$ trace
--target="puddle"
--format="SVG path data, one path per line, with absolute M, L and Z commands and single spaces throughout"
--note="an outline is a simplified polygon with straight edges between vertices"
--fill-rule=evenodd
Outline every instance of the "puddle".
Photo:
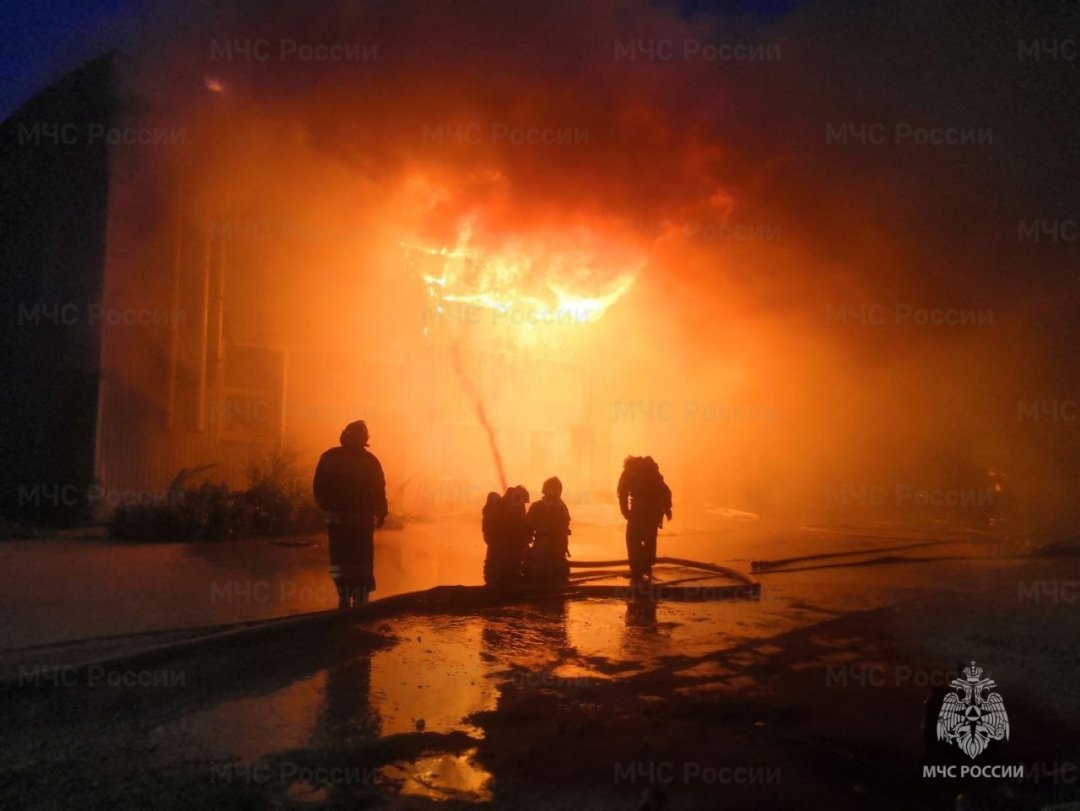
M 462 731 L 477 739 L 483 736 L 483 730 L 463 720 L 475 713 L 495 708 L 497 691 L 487 675 L 488 669 L 483 660 L 485 623 L 477 619 L 409 619 L 393 629 L 400 641 L 392 647 L 376 652 L 371 658 L 371 710 L 381 719 L 380 734 L 386 736 L 423 730 L 437 732 Z
M 404 796 L 414 796 L 439 801 L 476 802 L 487 802 L 493 799 L 491 788 L 493 781 L 492 776 L 474 761 L 477 750 L 471 749 L 459 755 L 449 754 L 426 756 L 410 762 L 400 762 L 384 767 L 381 772 L 382 777 L 397 786 L 397 793 Z
M 155 733 L 156 743 L 166 750 L 180 748 L 206 758 L 235 758 L 248 762 L 285 750 L 422 732 L 445 734 L 460 732 L 480 741 L 485 731 L 469 719 L 496 708 L 502 687 L 557 690 L 629 676 L 663 666 L 667 657 L 695 658 L 777 633 L 772 606 L 753 602 L 697 603 L 653 602 L 598 598 L 494 608 L 469 617 L 407 617 L 379 625 L 398 638 L 391 646 L 346 661 L 263 696 L 230 700 L 185 718 L 183 726 L 163 727 Z M 731 672 L 711 671 L 708 664 L 680 671 L 680 675 L 723 678 L 732 690 Z M 727 663 L 736 669 L 759 660 L 757 653 L 739 652 Z
M 751 692 L 759 689 L 744 669 L 779 649 L 772 643 L 746 649 L 745 645 L 792 628 L 794 613 L 780 601 L 701 603 L 593 598 L 496 607 L 467 616 L 407 616 L 377 624 L 397 641 L 387 647 L 357 654 L 304 678 L 254 697 L 228 700 L 184 718 L 178 726 L 155 731 L 161 759 L 270 760 L 284 752 L 348 753 L 357 747 L 372 754 L 382 791 L 434 801 L 485 802 L 492 800 L 493 778 L 477 755 L 479 742 L 486 737 L 484 718 L 497 711 L 503 691 L 540 692 L 570 696 L 573 702 L 589 702 L 591 690 L 655 669 L 671 670 L 687 682 L 676 690 L 688 694 Z M 286 787 L 289 802 L 318 804 L 324 797 L 318 785 L 297 784 Z M 722 665 L 696 659 L 731 649 Z M 640 697 L 661 707 L 666 699 L 657 695 Z

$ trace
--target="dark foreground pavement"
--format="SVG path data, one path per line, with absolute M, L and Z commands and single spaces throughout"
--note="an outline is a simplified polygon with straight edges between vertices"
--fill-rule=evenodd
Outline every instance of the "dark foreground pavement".
M 29 669 L 3 686 L 0 806 L 7 808 L 446 808 L 463 807 L 605 809 L 648 807 L 679 809 L 804 808 L 952 809 L 962 792 L 970 809 L 1039 809 L 1080 800 L 1080 696 L 1076 690 L 1080 634 L 1074 593 L 1061 586 L 1079 579 L 1076 557 L 981 562 L 958 560 L 770 574 L 759 600 L 684 605 L 599 598 L 506 602 L 480 590 L 446 589 L 379 602 L 365 609 L 277 621 L 187 641 L 87 667 Z M 952 749 L 926 745 L 922 729 L 928 696 L 932 715 L 959 661 L 977 660 L 996 679 L 1010 715 L 1011 736 L 972 762 Z M 1024 777 L 924 777 L 926 766 L 1018 767 Z

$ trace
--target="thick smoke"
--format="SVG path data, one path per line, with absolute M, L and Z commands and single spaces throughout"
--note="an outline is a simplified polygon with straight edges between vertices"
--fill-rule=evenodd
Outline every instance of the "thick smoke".
M 602 367 L 606 408 L 586 418 L 612 428 L 611 457 L 652 452 L 688 510 L 711 504 L 776 516 L 840 521 L 871 516 L 969 521 L 976 512 L 918 507 L 920 495 L 966 498 L 994 484 L 986 469 L 1008 474 L 1009 502 L 995 496 L 994 508 L 1042 524 L 1068 520 L 1078 481 L 1076 428 L 1054 407 L 1076 402 L 1076 244 L 1026 237 L 1028 222 L 1066 220 L 1076 213 L 1077 122 L 1059 66 L 1020 57 L 1018 40 L 1051 39 L 1076 11 L 1003 2 L 874 4 L 823 1 L 767 21 L 738 13 L 687 18 L 663 4 L 528 2 L 293 3 L 232 1 L 163 12 L 127 51 L 138 115 L 189 127 L 188 144 L 168 161 L 207 209 L 243 220 L 283 224 L 312 239 L 266 240 L 246 251 L 254 272 L 237 292 L 259 303 L 236 329 L 304 356 L 292 385 L 332 393 L 342 413 L 299 415 L 296 441 L 311 453 L 355 407 L 366 409 L 382 454 L 406 453 L 413 419 L 379 410 L 381 389 L 423 385 L 398 373 L 417 361 L 399 336 L 423 333 L 430 315 L 409 304 L 424 293 L 424 265 L 401 246 L 452 246 L 468 223 L 481 256 L 521 243 L 589 255 L 574 269 L 539 261 L 514 283 L 544 294 L 552 281 L 601 292 L 632 271 L 628 292 L 563 351 Z M 497 424 L 527 426 L 542 410 L 550 391 L 503 392 L 487 412 Z M 304 61 L 292 47 L 371 45 L 374 58 Z M 387 366 L 351 360 L 359 347 L 379 344 Z M 461 458 L 460 466 L 490 469 L 490 459 Z M 499 388 L 492 380 L 477 383 L 481 399 Z M 967 139 L 935 145 L 934 132 Z

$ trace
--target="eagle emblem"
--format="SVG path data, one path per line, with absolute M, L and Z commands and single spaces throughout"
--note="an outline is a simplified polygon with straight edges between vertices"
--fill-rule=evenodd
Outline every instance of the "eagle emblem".
M 949 684 L 957 691 L 946 694 L 937 718 L 936 730 L 937 740 L 955 744 L 973 760 L 987 748 L 991 740 L 1009 740 L 1010 725 L 1002 697 L 998 692 L 986 692 L 997 686 L 995 681 L 989 678 L 982 678 L 983 669 L 973 661 L 963 669 L 965 679 L 955 678 Z

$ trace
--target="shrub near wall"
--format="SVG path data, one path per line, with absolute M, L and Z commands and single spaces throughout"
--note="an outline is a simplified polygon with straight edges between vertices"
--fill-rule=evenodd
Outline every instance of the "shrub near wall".
M 172 490 L 165 501 L 149 505 L 125 504 L 117 508 L 110 521 L 110 533 L 114 538 L 133 541 L 214 541 L 247 537 L 279 537 L 318 531 L 322 525 L 320 513 L 311 500 L 306 483 L 299 473 L 292 454 L 277 450 L 260 462 L 253 464 L 249 472 L 249 486 L 242 490 L 230 490 L 225 484 L 205 482 L 199 486 Z

